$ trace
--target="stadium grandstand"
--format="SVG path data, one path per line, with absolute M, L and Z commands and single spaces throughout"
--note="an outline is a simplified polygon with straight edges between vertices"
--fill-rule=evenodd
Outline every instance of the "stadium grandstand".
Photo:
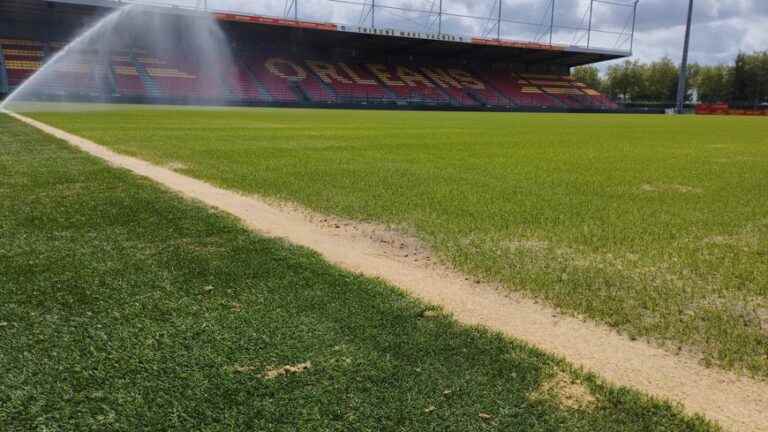
M 195 14 L 213 14 L 226 36 L 233 55 L 232 66 L 212 77 L 188 59 L 194 54 L 180 31 L 175 50 L 158 50 L 138 34 L 124 34 L 122 46 L 107 53 L 95 49 L 77 56 L 77 61 L 57 64 L 55 77 L 43 83 L 48 96 L 70 99 L 140 103 L 210 103 L 239 105 L 378 106 L 462 109 L 513 110 L 601 111 L 619 109 L 618 105 L 599 92 L 571 78 L 571 68 L 630 56 L 630 50 L 605 49 L 549 42 L 515 41 L 497 37 L 473 37 L 440 32 L 434 33 L 303 20 L 298 17 L 274 17 L 223 11 L 204 11 L 175 7 L 157 7 L 157 12 L 178 16 L 178 27 Z M 122 3 L 100 0 L 3 0 L 0 4 L 0 93 L 8 95 L 81 31 Z

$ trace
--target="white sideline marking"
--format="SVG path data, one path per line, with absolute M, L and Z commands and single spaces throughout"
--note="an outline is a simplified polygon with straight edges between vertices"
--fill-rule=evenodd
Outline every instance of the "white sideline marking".
M 11 116 L 60 139 L 117 167 L 124 168 L 154 181 L 178 193 L 234 215 L 250 228 L 268 236 L 285 238 L 293 243 L 313 249 L 330 262 L 347 270 L 382 279 L 403 289 L 410 294 L 426 302 L 439 305 L 464 324 L 485 326 L 559 356 L 600 376 L 614 384 L 636 388 L 651 395 L 680 404 L 690 413 L 699 413 L 733 431 L 768 432 L 768 382 L 759 381 L 718 369 L 709 369 L 699 365 L 695 359 L 685 356 L 678 356 L 638 341 L 632 341 L 603 326 L 569 317 L 562 317 L 554 310 L 524 298 L 501 292 L 492 284 L 474 284 L 458 273 L 397 258 L 382 250 L 382 246 L 367 238 L 348 237 L 310 222 L 305 215 L 272 206 L 259 199 L 238 194 L 135 158 L 121 155 L 90 141 L 10 111 Z

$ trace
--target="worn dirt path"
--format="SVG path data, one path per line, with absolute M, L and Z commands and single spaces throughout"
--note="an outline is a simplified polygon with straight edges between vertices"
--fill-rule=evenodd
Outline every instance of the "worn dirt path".
M 431 263 L 419 253 L 406 257 L 397 251 L 398 245 L 334 223 L 322 223 L 302 212 L 270 204 L 262 200 L 222 189 L 142 160 L 117 154 L 100 145 L 20 115 L 9 113 L 14 117 L 67 142 L 118 167 L 124 168 L 154 181 L 178 193 L 229 213 L 241 219 L 248 227 L 268 236 L 284 238 L 293 243 L 311 248 L 333 263 L 345 269 L 385 280 L 425 301 L 442 307 L 462 323 L 486 326 L 560 356 L 599 375 L 612 383 L 635 388 L 652 395 L 681 404 L 689 413 L 699 413 L 732 431 L 755 431 L 768 432 L 768 383 L 745 378 L 722 370 L 705 368 L 692 358 L 674 355 L 642 342 L 632 341 L 603 326 L 560 315 L 554 310 L 523 298 L 501 292 L 497 286 L 475 283 L 460 274 Z

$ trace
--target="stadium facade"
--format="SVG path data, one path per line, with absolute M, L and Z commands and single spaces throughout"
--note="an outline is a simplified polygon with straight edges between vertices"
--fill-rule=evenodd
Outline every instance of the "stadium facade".
M 619 107 L 605 96 L 570 77 L 572 67 L 626 57 L 630 52 L 601 49 L 390 29 L 221 12 L 203 12 L 174 8 L 161 8 L 153 12 L 175 15 L 179 28 L 200 13 L 212 13 L 225 33 L 234 59 L 231 67 L 212 76 L 191 60 L 195 50 L 186 43 L 181 30 L 174 50 L 158 50 L 137 32 L 126 31 L 123 45 L 107 53 L 97 50 L 80 54 L 76 63 L 56 64 L 56 73 L 43 84 L 47 98 L 143 103 L 208 103 L 246 105 L 373 106 L 460 109 L 592 111 L 615 110 Z M 121 4 L 100 0 L 3 0 L 0 4 L 0 92 L 8 95 L 81 31 Z

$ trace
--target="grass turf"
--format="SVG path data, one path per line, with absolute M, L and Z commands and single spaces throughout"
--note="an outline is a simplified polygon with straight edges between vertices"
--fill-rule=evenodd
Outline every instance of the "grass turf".
M 159 163 L 174 163 L 186 173 L 225 187 L 296 202 L 320 212 L 395 225 L 429 243 L 441 257 L 462 270 L 485 279 L 497 280 L 567 311 L 602 321 L 632 336 L 657 340 L 672 349 L 693 351 L 709 363 L 768 376 L 768 134 L 768 123 L 763 118 L 721 118 L 599 115 L 573 115 L 248 109 L 217 110 L 138 108 L 96 112 L 38 113 L 34 117 L 118 150 Z
M 98 430 L 297 431 L 363 430 L 706 431 L 715 429 L 701 419 L 684 417 L 676 409 L 625 389 L 612 388 L 539 351 L 479 329 L 461 327 L 443 315 L 424 316 L 425 306 L 385 284 L 337 270 L 309 251 L 251 233 L 230 218 L 180 198 L 126 172 L 117 170 L 0 114 L 0 420 L 0 431 Z M 312 367 L 298 374 L 265 379 L 260 375 L 274 366 L 298 364 L 311 361 Z M 587 389 L 580 405 L 564 397 L 563 386 Z

